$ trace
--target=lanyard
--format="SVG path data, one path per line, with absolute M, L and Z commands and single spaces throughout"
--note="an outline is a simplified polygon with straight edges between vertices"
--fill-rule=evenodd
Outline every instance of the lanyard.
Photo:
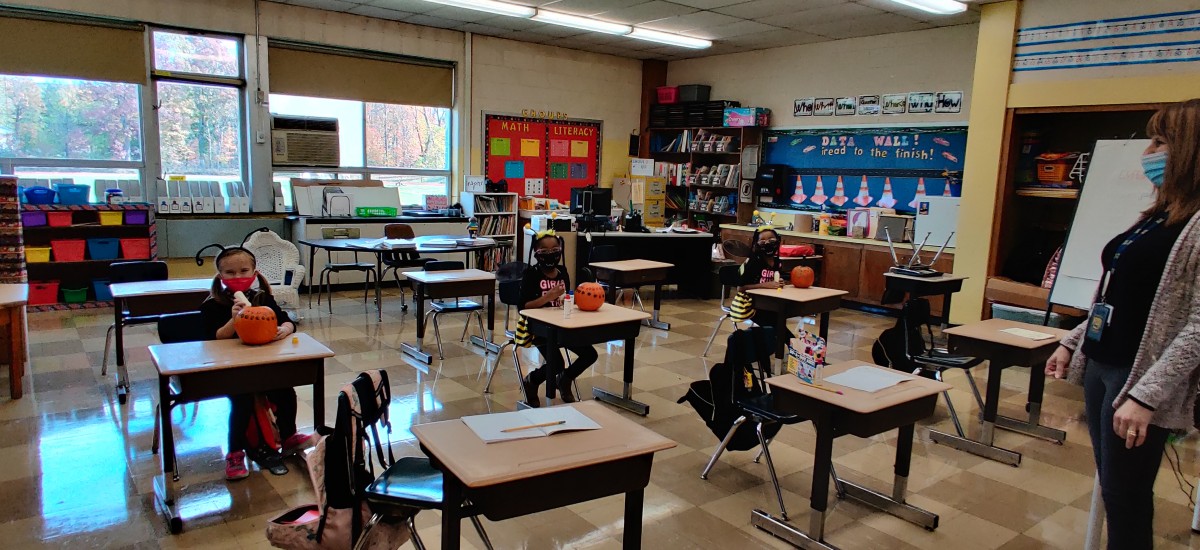
M 1108 284 L 1111 279 L 1116 266 L 1119 259 L 1126 250 L 1139 238 L 1161 225 L 1165 222 L 1165 218 L 1161 216 L 1155 216 L 1152 218 L 1145 220 L 1119 244 L 1110 263 L 1109 268 L 1104 275 L 1101 285 L 1100 302 L 1105 304 Z

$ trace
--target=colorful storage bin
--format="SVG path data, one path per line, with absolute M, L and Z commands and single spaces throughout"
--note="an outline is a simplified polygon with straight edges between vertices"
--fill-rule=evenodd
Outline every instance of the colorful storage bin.
M 678 103 L 678 87 L 672 86 L 656 87 L 657 103 L 663 105 Z
M 148 222 L 148 210 L 126 210 L 124 213 L 124 225 L 146 225 Z
M 45 205 L 54 203 L 56 192 L 46 187 L 30 187 L 25 190 L 24 194 L 26 203 L 33 205 Z
M 56 211 L 54 212 L 48 212 L 47 215 L 50 227 L 65 227 L 73 225 L 73 212 L 69 211 Z
M 739 107 L 737 108 L 728 108 L 724 109 L 724 126 L 729 127 L 744 127 L 767 126 L 769 125 L 770 110 L 765 108 L 747 107 Z
M 87 301 L 88 287 L 76 289 L 63 289 L 64 302 L 69 303 L 83 303 Z
M 112 301 L 113 299 L 110 288 L 109 289 L 110 279 L 94 279 L 92 282 L 93 289 L 97 301 Z
M 145 238 L 132 238 L 130 239 L 120 239 L 121 257 L 125 259 L 150 259 L 150 240 Z
M 42 211 L 26 211 L 21 213 L 21 222 L 24 227 L 38 227 L 47 225 L 47 213 Z
M 51 245 L 53 252 L 53 258 L 55 262 L 77 262 L 84 261 L 85 255 L 86 241 L 81 239 L 71 239 L 69 240 L 52 240 Z
M 122 225 L 124 216 L 123 211 L 99 211 L 99 221 L 101 226 L 115 226 Z
M 40 247 L 26 246 L 25 251 L 27 263 L 49 263 L 51 256 L 51 247 Z
M 49 305 L 58 303 L 58 296 L 59 282 L 55 281 L 47 282 L 33 282 L 29 283 L 28 299 L 28 305 L 34 306 L 39 305 Z
M 90 202 L 91 186 L 80 184 L 55 184 L 55 189 L 58 195 L 58 203 L 64 205 L 85 205 Z
M 88 256 L 93 260 L 116 260 L 119 256 L 120 240 L 115 238 L 89 238 L 87 241 Z

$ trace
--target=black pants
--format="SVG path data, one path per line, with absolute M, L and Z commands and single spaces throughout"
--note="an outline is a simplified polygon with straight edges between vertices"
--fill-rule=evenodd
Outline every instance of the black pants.
M 246 433 L 254 414 L 255 394 L 242 394 L 229 397 L 230 401 L 229 430 L 229 452 L 249 449 Z M 265 392 L 267 399 L 276 406 L 275 415 L 276 423 L 281 439 L 285 440 L 297 432 L 296 422 L 297 410 L 297 395 L 292 387 Z
M 564 348 L 576 355 L 575 361 L 564 370 L 564 359 L 560 348 L 551 348 L 544 342 L 535 342 L 537 348 L 544 359 L 547 367 L 552 367 L 559 375 L 559 381 L 566 382 L 572 381 L 580 375 L 597 361 L 598 355 L 593 346 L 572 346 Z M 539 384 L 546 380 L 546 368 L 539 368 L 530 372 L 528 376 L 531 382 Z
M 1106 365 L 1089 360 L 1085 373 L 1085 401 L 1087 420 L 1094 451 L 1106 513 L 1109 550 L 1139 550 L 1153 548 L 1153 487 L 1170 430 L 1150 424 L 1145 441 L 1141 446 L 1125 449 L 1125 435 L 1114 433 L 1113 418 L 1116 410 L 1112 405 L 1128 378 L 1131 368 Z

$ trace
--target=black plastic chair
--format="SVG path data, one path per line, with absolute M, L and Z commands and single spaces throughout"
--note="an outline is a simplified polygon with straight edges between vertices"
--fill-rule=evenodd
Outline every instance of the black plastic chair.
M 382 255 L 383 271 L 379 277 L 384 278 L 390 269 L 399 288 L 401 299 L 401 311 L 408 311 L 408 306 L 406 302 L 404 288 L 411 288 L 411 282 L 406 279 L 401 280 L 399 276 L 403 269 L 420 268 L 433 259 L 427 258 L 421 258 L 418 252 L 414 249 L 389 252 Z M 384 236 L 388 239 L 414 239 L 416 235 L 409 224 L 387 224 L 384 228 Z M 414 296 L 414 300 L 419 298 Z
M 426 315 L 426 323 L 431 315 L 440 360 L 444 358 L 443 348 L 438 319 L 440 315 L 450 313 L 467 313 L 467 318 L 464 325 L 464 330 L 460 341 L 465 341 L 470 324 L 471 317 L 474 316 L 477 322 L 480 338 L 484 337 L 484 332 L 482 318 L 483 305 L 473 300 L 458 298 L 454 298 L 452 302 L 431 301 L 430 310 Z M 460 261 L 428 261 L 423 266 L 425 271 L 445 271 L 465 269 L 465 264 Z M 423 297 L 416 297 L 413 299 L 423 299 Z
M 425 548 L 415 528 L 415 512 L 422 510 L 442 510 L 445 505 L 443 495 L 443 473 L 432 466 L 427 457 L 403 457 L 398 459 L 366 488 L 366 498 L 373 515 L 359 541 L 366 541 L 369 530 L 384 517 L 402 518 L 407 522 L 414 547 L 420 550 Z M 482 524 L 476 515 L 472 513 L 468 503 L 466 512 L 485 546 L 489 550 L 493 547 Z
M 359 262 L 358 257 L 359 252 L 353 250 L 354 262 L 335 263 L 332 259 L 332 251 L 326 248 L 327 261 L 318 277 L 318 305 L 320 305 L 322 294 L 328 295 L 328 303 L 329 313 L 332 314 L 332 295 L 331 280 L 333 274 L 344 272 L 359 272 L 365 275 L 364 288 L 364 304 L 366 304 L 370 293 L 372 277 L 377 283 L 380 279 L 380 274 L 376 269 L 376 264 L 371 262 Z M 310 295 L 310 308 L 311 306 L 311 293 Z
M 167 263 L 160 261 L 115 262 L 109 266 L 109 278 L 110 284 L 168 280 L 168 274 Z M 143 309 L 139 304 L 135 303 L 125 309 L 123 327 L 154 323 L 161 317 L 152 310 Z M 115 322 L 108 328 L 106 336 L 101 375 L 106 377 L 111 344 L 116 326 Z M 128 373 L 125 367 L 121 366 L 118 375 L 118 386 L 128 387 Z
M 731 305 L 727 305 L 726 301 L 730 296 L 740 286 L 741 280 L 741 267 L 738 263 L 732 265 L 722 266 L 718 271 L 718 277 L 722 286 L 722 293 L 721 297 L 720 308 L 723 314 L 715 325 L 708 341 L 705 349 L 701 356 L 706 357 L 720 329 L 725 321 L 731 317 Z
M 209 336 L 205 331 L 203 315 L 198 311 L 162 315 L 158 317 L 157 328 L 160 341 L 164 344 L 207 340 Z M 153 438 L 152 443 L 152 453 L 157 454 L 159 448 L 160 436 L 159 430 L 160 422 L 159 410 L 163 405 L 159 403 L 155 405 Z M 170 392 L 172 396 L 180 394 L 180 388 L 174 379 L 170 384 Z M 168 408 L 173 408 L 174 402 L 166 404 Z
M 503 264 L 497 269 L 496 275 L 498 283 L 498 299 L 505 307 L 504 327 L 507 340 L 498 350 L 497 359 L 503 354 L 504 348 L 513 345 L 514 362 L 519 378 L 523 376 L 519 364 L 514 339 L 515 333 L 508 329 L 511 310 L 514 306 L 519 309 L 523 307 L 521 289 L 524 272 L 529 267 L 526 263 L 517 261 Z M 490 386 L 496 370 L 495 365 L 490 368 L 487 382 L 484 389 L 484 393 L 490 393 Z

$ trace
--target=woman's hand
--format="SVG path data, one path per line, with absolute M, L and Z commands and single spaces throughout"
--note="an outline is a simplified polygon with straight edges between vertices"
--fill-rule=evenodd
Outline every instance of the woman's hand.
M 1064 346 L 1060 345 L 1052 355 L 1048 358 L 1045 368 L 1045 374 L 1060 379 L 1065 377 L 1067 368 L 1071 359 L 1071 351 Z
M 1127 449 L 1142 445 L 1147 435 L 1148 428 L 1153 412 L 1131 399 L 1127 399 L 1117 410 L 1114 415 L 1113 428 L 1116 434 L 1125 439 Z
M 294 324 L 290 322 L 286 322 L 277 328 L 277 333 L 273 340 L 280 340 L 294 333 L 295 329 Z

